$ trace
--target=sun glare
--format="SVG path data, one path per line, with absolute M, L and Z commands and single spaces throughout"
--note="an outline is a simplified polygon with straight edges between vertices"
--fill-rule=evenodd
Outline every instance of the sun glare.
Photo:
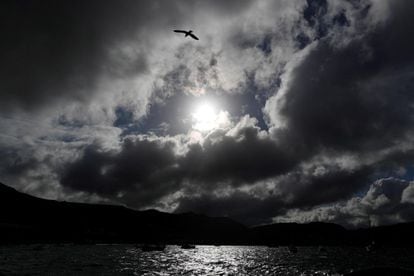
M 195 130 L 202 132 L 207 132 L 215 129 L 228 127 L 231 124 L 228 112 L 222 110 L 218 111 L 214 106 L 209 103 L 203 103 L 197 107 L 192 115 L 193 124 L 192 127 Z
M 193 128 L 200 131 L 209 131 L 217 127 L 217 114 L 213 106 L 207 103 L 205 103 L 198 106 L 195 111 L 192 115 L 194 121 Z

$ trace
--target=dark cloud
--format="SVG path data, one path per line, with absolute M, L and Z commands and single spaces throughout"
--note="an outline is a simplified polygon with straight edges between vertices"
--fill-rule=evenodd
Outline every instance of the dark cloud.
M 133 15 L 120 5 L 110 5 L 108 1 L 90 1 L 86 2 L 80 1 L 67 2 L 45 1 L 9 1 L 1 4 L 3 13 L 2 17 L 1 32 L 4 39 L 0 50 L 2 62 L 0 74 L 2 80 L 1 85 L 1 100 L 3 104 L 8 103 L 20 105 L 24 108 L 30 108 L 34 106 L 46 103 L 53 99 L 67 96 L 81 99 L 88 98 L 100 74 L 104 73 L 104 64 L 108 62 L 107 49 L 108 43 L 114 43 L 119 39 L 125 39 L 125 35 L 132 27 L 127 24 Z M 137 70 L 143 70 L 145 66 Z
M 220 135 L 217 140 L 213 136 L 202 145 L 198 144 L 191 145 L 186 156 L 180 163 L 186 173 L 188 178 L 201 182 L 215 183 L 222 181 L 230 182 L 237 186 L 247 182 L 250 183 L 268 178 L 286 172 L 296 164 L 273 140 L 268 137 L 264 138 L 259 138 L 259 129 L 251 127 L 247 127 L 239 130 L 236 137 Z
M 411 34 L 414 26 L 414 21 L 410 19 L 414 6 L 403 1 L 396 3 L 388 20 L 372 29 L 361 37 L 339 45 L 334 35 L 328 36 L 322 32 L 320 24 L 314 19 L 324 15 L 327 9 L 320 6 L 325 1 L 313 1 L 310 6 L 309 24 L 317 28 L 322 37 L 290 74 L 286 89 L 279 99 L 277 108 L 273 106 L 272 112 L 277 112 L 286 123 L 286 127 L 275 131 L 274 136 L 277 142 L 276 149 L 282 149 L 284 154 L 294 148 L 288 158 L 281 161 L 293 164 L 307 161 L 311 157 L 328 152 L 337 152 L 341 154 L 353 153 L 375 155 L 378 150 L 388 149 L 405 141 L 410 135 L 413 122 L 412 112 L 414 83 L 413 64 L 414 55 L 410 49 L 414 44 Z M 388 156 L 389 159 L 368 166 L 362 165 L 357 169 L 349 170 L 330 165 L 325 168 L 326 172 L 320 175 L 311 174 L 306 170 L 300 170 L 287 173 L 278 187 L 288 201 L 282 200 L 278 197 L 270 196 L 260 202 L 274 201 L 274 205 L 268 213 L 262 210 L 256 216 L 270 217 L 290 208 L 309 208 L 323 204 L 330 204 L 348 198 L 365 187 L 375 174 L 376 166 L 381 164 L 382 169 L 397 161 Z M 211 208 L 215 213 L 224 210 L 221 214 L 231 214 L 245 220 L 247 216 L 240 215 L 238 206 L 242 205 L 237 197 L 232 202 L 232 197 L 218 197 L 213 194 L 194 199 L 186 198 L 179 210 L 199 209 L 202 211 Z M 224 175 L 223 171 L 231 171 L 230 167 L 238 162 L 220 163 L 220 159 L 211 163 L 219 165 L 213 169 L 220 175 Z M 386 212 L 371 209 L 373 216 L 377 212 L 379 225 L 388 221 Z M 275 166 L 269 176 L 282 175 L 296 166 L 288 165 L 286 170 L 277 170 Z M 257 198 L 251 196 L 242 202 L 258 202 Z M 250 169 L 254 172 L 255 158 L 251 158 Z M 267 170 L 263 169 L 258 175 L 266 175 Z M 248 174 L 243 171 L 248 167 L 240 170 L 239 175 Z M 405 210 L 404 204 L 397 204 L 395 208 L 401 207 Z M 272 151 L 271 156 L 283 156 Z M 235 207 L 234 213 L 230 207 L 233 203 Z M 253 152 L 260 152 L 260 148 L 255 148 Z M 339 24 L 346 28 L 350 24 Z M 227 207 L 217 209 L 215 205 Z M 275 159 L 271 164 L 278 164 Z M 267 168 L 262 163 L 260 168 Z M 379 218 L 384 214 L 384 220 Z
M 0 154 L 2 157 L 0 160 L 0 174 L 4 177 L 18 177 L 23 175 L 29 171 L 38 169 L 39 163 L 37 159 L 32 156 L 33 152 L 29 154 L 22 153 L 22 151 L 15 148 L 10 148 L 0 147 Z
M 115 1 L 42 1 L 30 0 L 28 1 L 6 1 L 1 3 L 1 18 L 0 31 L 2 35 L 2 42 L 0 48 L 0 57 L 3 63 L 0 67 L 1 88 L 0 100 L 2 109 L 17 107 L 29 110 L 50 103 L 55 99 L 78 100 L 90 99 L 102 77 L 108 77 L 112 79 L 125 78 L 139 74 L 148 70 L 146 55 L 151 49 L 151 35 L 169 33 L 173 26 L 181 26 L 184 21 L 191 23 L 194 9 L 206 13 L 230 14 L 239 12 L 248 5 L 248 1 L 210 1 L 206 3 L 202 1 L 135 1 L 129 0 Z M 136 45 L 133 55 L 122 52 L 122 47 L 126 41 Z
M 321 40 L 292 72 L 285 94 L 279 100 L 278 114 L 287 122 L 287 133 L 275 134 L 285 136 L 289 143 L 295 143 L 302 146 L 306 150 L 315 150 L 326 148 L 341 151 L 363 152 L 376 150 L 389 147 L 404 138 L 413 124 L 412 112 L 414 81 L 412 72 L 414 56 L 410 50 L 414 45 L 411 33 L 414 26 L 414 21 L 410 20 L 414 6 L 408 3 L 403 9 L 397 9 L 386 23 L 360 39 L 356 39 L 343 46 L 338 45 L 328 38 Z
M 338 201 L 350 197 L 357 191 L 364 187 L 369 180 L 369 177 L 372 172 L 369 168 L 363 168 L 356 170 L 346 170 L 328 164 L 324 166 L 322 165 L 314 166 L 307 170 L 299 170 L 288 174 L 283 179 L 278 187 L 287 199 L 287 202 L 290 207 L 301 207 L 306 208 L 322 204 L 326 204 Z
M 176 183 L 173 179 L 173 169 L 175 164 L 174 145 L 170 142 L 139 140 L 126 139 L 123 144 L 119 152 L 105 151 L 96 145 L 88 147 L 84 150 L 80 159 L 71 164 L 62 172 L 61 183 L 65 187 L 98 195 L 109 198 L 118 199 L 123 203 L 127 203 L 132 206 L 144 206 L 176 189 Z M 124 193 L 133 193 L 135 202 L 123 202 L 123 198 L 130 197 Z
M 181 198 L 176 212 L 187 212 L 192 210 L 200 213 L 204 213 L 219 216 L 229 216 L 242 222 L 249 225 L 254 225 L 272 222 L 272 218 L 276 216 L 283 216 L 290 210 L 298 208 L 304 210 L 323 204 L 331 204 L 351 197 L 357 191 L 363 188 L 369 179 L 370 171 L 366 169 L 362 169 L 357 171 L 347 171 L 332 168 L 328 169 L 322 174 L 315 173 L 317 169 L 313 168 L 309 171 L 296 170 L 277 180 L 277 184 L 273 190 L 263 192 L 259 193 L 253 189 L 247 192 L 236 191 L 230 194 L 210 193 L 206 192 L 200 195 L 193 196 L 189 194 Z
M 346 201 L 340 201 L 332 205 L 307 209 L 298 209 L 292 210 L 278 217 L 278 221 L 292 221 L 292 220 L 304 222 L 311 221 L 327 221 L 337 223 L 351 227 L 362 227 L 382 225 L 407 221 L 411 221 L 414 219 L 413 204 L 414 203 L 411 191 L 414 187 L 413 183 L 402 179 L 394 178 L 383 178 L 377 180 L 369 186 L 369 189 L 361 197 L 353 197 Z
M 206 194 L 194 196 L 188 196 L 180 198 L 179 205 L 174 212 L 179 213 L 188 212 L 190 211 L 202 214 L 207 214 L 213 216 L 226 216 L 234 219 L 247 225 L 256 225 L 264 223 L 271 223 L 271 217 L 285 213 L 284 205 L 286 205 L 278 198 L 274 196 L 269 196 L 265 198 L 261 198 L 255 197 L 248 193 L 244 192 L 236 192 L 229 195 L 220 196 L 212 194 Z
M 281 151 L 270 138 L 259 138 L 257 128 L 247 127 L 239 130 L 236 137 L 226 136 L 219 132 L 209 138 L 202 144 L 192 144 L 184 155 L 175 153 L 174 143 L 160 140 L 136 140 L 126 139 L 123 143 L 120 152 L 106 151 L 95 145 L 86 148 L 80 158 L 67 166 L 63 171 L 61 177 L 61 184 L 72 189 L 84 191 L 116 199 L 119 193 L 128 192 L 137 193 L 138 202 L 131 204 L 137 207 L 152 203 L 171 192 L 183 187 L 186 182 L 200 190 L 213 190 L 220 183 L 224 185 L 239 186 L 246 183 L 252 183 L 288 171 L 294 164 L 285 153 Z
M 333 221 L 349 225 L 381 224 L 413 219 L 412 207 L 414 186 L 407 180 L 387 178 L 412 163 L 412 136 L 414 96 L 414 22 L 411 18 L 414 11 L 414 3 L 401 0 L 393 1 L 387 9 L 380 10 L 381 4 L 368 1 L 333 2 L 324 0 L 288 1 L 256 7 L 255 14 L 267 13 L 263 7 L 282 8 L 296 13 L 282 16 L 278 25 L 261 23 L 255 18 L 244 24 L 223 26 L 223 33 L 199 28 L 207 34 L 195 45 L 185 40 L 172 47 L 169 55 L 162 55 L 167 48 L 157 46 L 173 28 L 191 28 L 208 22 L 207 18 L 237 18 L 252 5 L 252 1 L 123 1 L 18 1 L 1 3 L 1 29 L 4 41 L 0 47 L 1 64 L 0 69 L 0 105 L 2 111 L 15 108 L 40 109 L 60 100 L 91 101 L 95 104 L 90 109 L 74 107 L 51 120 L 64 130 L 53 141 L 41 133 L 38 140 L 27 138 L 33 148 L 42 143 L 42 150 L 5 150 L 7 146 L 1 147 L 0 176 L 22 176 L 44 170 L 50 179 L 58 179 L 63 188 L 139 208 L 171 203 L 176 212 L 194 211 L 217 216 L 230 216 L 248 224 L 270 222 L 272 218 Z M 204 100 L 214 102 L 217 109 L 227 111 L 235 126 L 204 133 L 199 143 L 190 142 L 191 114 L 195 104 Z M 112 84 L 121 79 L 134 78 L 127 98 L 106 106 L 96 96 L 103 78 Z M 84 112 L 93 117 L 90 122 L 105 122 L 108 132 L 85 127 Z M 65 156 L 44 158 L 60 145 L 66 148 L 58 153 Z M 82 133 L 75 135 L 66 131 L 75 129 Z M 10 131 L 14 136 L 25 131 Z
M 249 224 L 268 222 L 271 217 L 282 214 L 291 208 L 307 208 L 321 204 L 325 204 L 348 198 L 368 181 L 369 170 L 346 171 L 330 165 L 309 168 L 305 170 L 299 168 L 291 172 L 297 162 L 280 149 L 276 143 L 268 137 L 259 137 L 257 127 L 242 127 L 232 137 L 220 132 L 212 133 L 203 144 L 191 144 L 185 154 L 176 154 L 175 144 L 171 142 L 126 139 L 120 151 L 105 151 L 96 146 L 85 149 L 81 158 L 69 165 L 61 176 L 61 184 L 71 189 L 83 191 L 120 202 L 136 208 L 156 205 L 164 197 L 178 191 L 185 193 L 178 200 L 179 205 L 175 212 L 195 211 L 213 215 L 230 216 Z M 278 180 L 273 190 L 256 191 L 255 189 L 243 192 L 239 192 L 233 189 L 275 177 L 282 174 L 287 174 Z M 215 191 L 230 189 L 230 195 L 220 196 Z M 249 203 L 249 208 L 244 207 Z

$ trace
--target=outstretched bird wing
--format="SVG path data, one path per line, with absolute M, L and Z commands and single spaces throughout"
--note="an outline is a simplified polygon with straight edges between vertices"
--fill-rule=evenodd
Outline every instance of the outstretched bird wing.
M 195 36 L 195 35 L 190 33 L 189 35 L 194 39 L 197 40 L 199 40 L 199 38 Z
M 174 30 L 174 32 L 181 33 L 187 33 L 187 31 L 181 30 Z

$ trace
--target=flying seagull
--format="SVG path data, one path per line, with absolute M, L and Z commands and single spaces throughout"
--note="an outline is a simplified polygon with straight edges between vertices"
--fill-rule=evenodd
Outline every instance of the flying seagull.
M 199 40 L 199 38 L 195 36 L 192 32 L 194 31 L 191 30 L 187 31 L 181 30 L 174 30 L 174 32 L 180 33 L 184 33 L 185 35 L 185 37 L 190 36 L 194 39 L 197 40 Z

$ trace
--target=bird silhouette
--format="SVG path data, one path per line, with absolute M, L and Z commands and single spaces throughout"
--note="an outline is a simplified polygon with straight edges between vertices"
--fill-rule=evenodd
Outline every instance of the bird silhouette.
M 189 36 L 196 40 L 199 40 L 199 38 L 192 33 L 194 31 L 190 30 L 188 31 L 182 30 L 174 30 L 174 32 L 179 33 L 184 33 L 186 38 L 188 36 Z

